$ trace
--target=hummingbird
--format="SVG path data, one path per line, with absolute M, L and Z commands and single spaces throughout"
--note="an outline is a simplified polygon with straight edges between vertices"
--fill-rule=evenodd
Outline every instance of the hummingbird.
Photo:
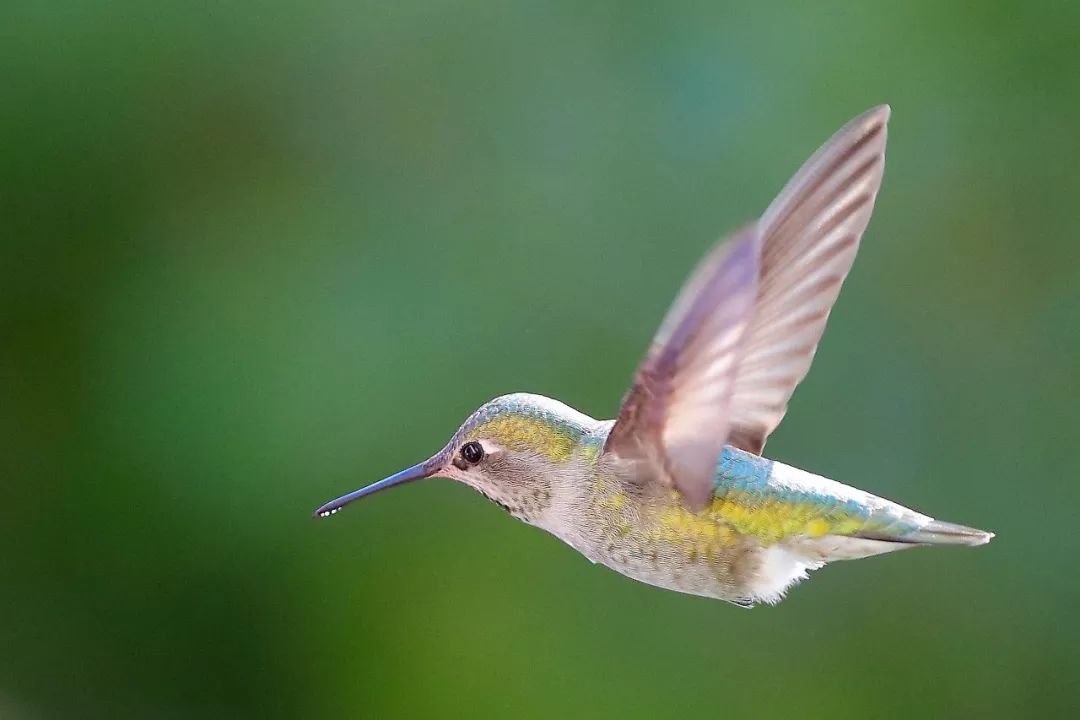
M 882 180 L 890 108 L 883 104 L 851 120 L 808 159 L 759 218 L 715 245 L 686 281 L 651 343 L 614 420 L 599 421 L 559 401 L 538 394 L 516 393 L 493 398 L 470 415 L 440 451 L 422 462 L 323 505 L 314 514 L 325 518 L 355 500 L 420 479 L 439 476 L 471 486 L 516 518 L 552 534 L 591 560 L 636 580 L 679 592 L 721 599 L 743 607 L 779 602 L 791 587 L 828 562 L 867 557 L 922 545 L 985 545 L 994 534 L 933 518 L 879 496 L 761 456 L 766 440 L 785 415 L 791 394 L 807 373 L 833 305 L 855 257 Z

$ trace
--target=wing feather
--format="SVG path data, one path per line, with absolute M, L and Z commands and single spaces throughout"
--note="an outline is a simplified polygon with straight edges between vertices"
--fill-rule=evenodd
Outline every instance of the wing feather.
M 637 475 L 678 489 L 692 507 L 702 507 L 712 495 L 717 459 L 726 443 L 757 454 L 784 414 L 792 391 L 807 373 L 836 296 L 851 266 L 881 183 L 889 108 L 883 105 L 849 122 L 800 169 L 758 221 L 717 246 L 699 264 L 672 305 L 637 372 L 603 449 L 620 460 L 647 462 L 650 471 Z
M 870 218 L 883 175 L 889 107 L 880 105 L 848 123 L 805 163 L 764 213 L 759 222 L 762 238 L 762 266 L 754 317 L 747 329 L 743 354 L 732 391 L 729 444 L 759 454 L 768 436 L 784 417 L 791 394 L 808 372 L 832 307 L 855 258 L 862 235 Z
M 757 291 L 760 244 L 754 225 L 716 247 L 698 266 L 664 320 L 638 372 L 605 445 L 605 450 L 626 459 L 649 461 L 655 471 L 649 475 L 679 489 L 692 505 L 701 506 L 712 493 L 716 462 L 728 433 L 728 409 L 743 336 L 749 321 Z

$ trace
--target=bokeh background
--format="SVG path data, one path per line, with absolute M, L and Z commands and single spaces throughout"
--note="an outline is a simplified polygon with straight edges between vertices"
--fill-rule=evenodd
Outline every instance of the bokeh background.
M 155 2 L 6 3 L 0 25 L 0 718 L 35 718 L 1065 717 L 1080 705 L 1078 404 L 1080 400 L 1080 224 L 1080 3 L 803 3 L 782 7 L 717 3 Z M 715 237 L 758 214 L 804 159 L 848 118 L 881 101 L 894 105 L 884 192 L 815 364 L 768 449 L 773 457 L 880 493 L 940 517 L 997 531 L 988 548 L 918 551 L 826 568 L 777 607 L 746 612 L 718 602 L 655 590 L 594 566 L 544 533 L 512 521 L 467 488 L 432 480 L 377 497 L 324 522 L 308 516 L 317 504 L 428 456 L 481 401 L 517 389 L 558 397 L 595 416 L 612 417 L 634 367 L 682 279 Z

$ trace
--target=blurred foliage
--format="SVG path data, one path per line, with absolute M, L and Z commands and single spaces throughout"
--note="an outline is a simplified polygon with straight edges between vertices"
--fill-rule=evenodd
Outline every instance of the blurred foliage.
M 1064 717 L 1080 705 L 1077 552 L 1080 309 L 1076 201 L 1080 188 L 1080 4 L 1047 2 L 742 4 L 694 3 L 162 2 L 9 2 L 0 12 L 0 709 L 3 718 L 476 717 Z M 525 389 L 560 398 L 595 416 L 611 416 L 646 344 L 684 275 L 717 235 L 756 215 L 810 152 L 851 116 L 881 101 L 894 105 L 884 193 L 815 364 L 769 448 L 771 456 L 1000 535 L 988 548 L 913 552 L 826 568 L 777 607 L 744 612 L 723 603 L 649 589 L 596 566 L 461 487 L 434 480 L 387 493 L 324 523 L 308 517 L 316 504 L 427 456 L 476 405 L 500 393 Z

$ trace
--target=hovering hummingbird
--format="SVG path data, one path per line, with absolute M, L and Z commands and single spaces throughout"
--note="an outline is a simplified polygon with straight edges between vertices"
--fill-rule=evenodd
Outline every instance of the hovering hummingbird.
M 993 537 L 992 533 L 938 520 L 864 491 L 760 456 L 767 438 L 784 416 L 790 395 L 808 371 L 830 311 L 854 259 L 882 180 L 889 108 L 881 105 L 850 121 L 806 162 L 759 219 L 717 245 L 696 268 L 671 307 L 643 360 L 615 420 L 598 421 L 558 401 L 538 395 L 520 393 L 497 397 L 473 412 L 441 451 L 423 462 L 320 507 L 315 515 L 329 516 L 356 499 L 421 478 L 444 476 L 472 487 L 517 518 L 548 531 L 590 559 L 634 579 L 670 590 L 722 599 L 741 606 L 778 602 L 790 587 L 827 562 L 867 557 L 920 545 L 982 545 Z

